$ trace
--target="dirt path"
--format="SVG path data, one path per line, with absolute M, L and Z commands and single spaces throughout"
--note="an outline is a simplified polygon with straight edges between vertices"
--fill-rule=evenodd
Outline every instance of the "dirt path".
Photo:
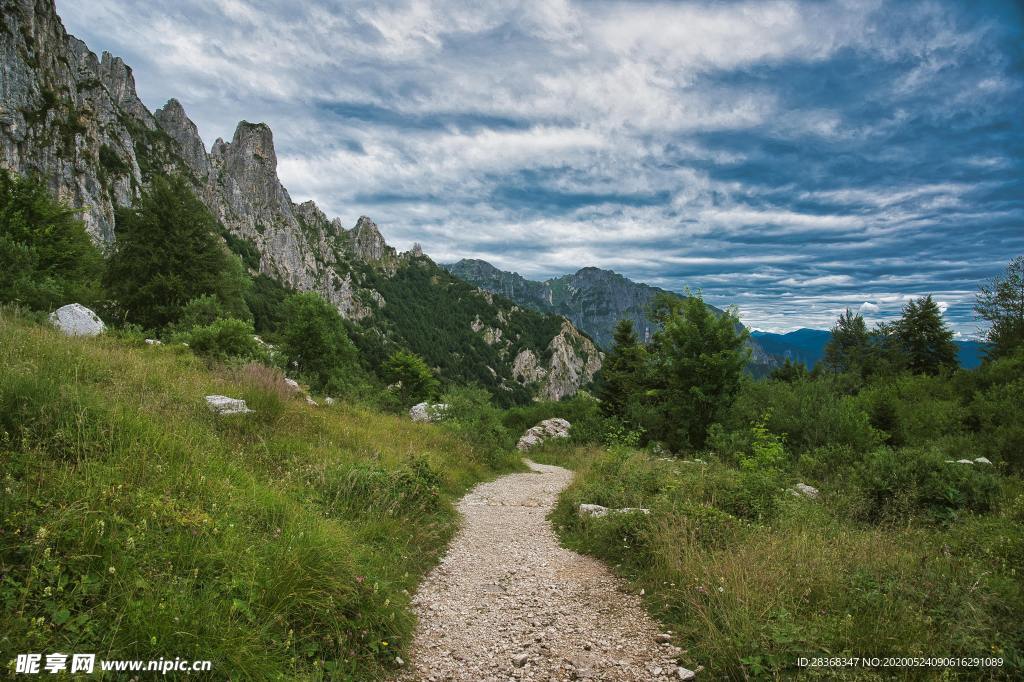
M 477 486 L 458 503 L 465 522 L 442 562 L 425 580 L 414 600 L 419 625 L 404 680 L 501 680 L 596 680 L 623 681 L 681 679 L 674 660 L 678 650 L 669 644 L 657 644 L 658 626 L 643 610 L 638 597 L 623 592 L 625 585 L 597 561 L 562 548 L 546 518 L 559 492 L 569 484 L 573 474 L 559 467 L 529 463 L 533 472 L 505 476 L 493 482 Z

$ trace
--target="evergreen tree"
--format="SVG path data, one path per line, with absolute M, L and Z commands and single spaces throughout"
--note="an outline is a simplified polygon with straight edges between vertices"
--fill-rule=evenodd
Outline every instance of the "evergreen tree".
M 116 243 L 106 276 L 106 286 L 124 319 L 150 329 L 158 329 L 176 321 L 187 302 L 206 294 L 215 295 L 232 317 L 246 318 L 250 317 L 243 298 L 248 276 L 236 257 L 230 255 L 216 233 L 216 219 L 194 194 L 183 178 L 156 176 L 135 208 L 119 210 L 116 217 Z
M 934 375 L 957 367 L 957 348 L 953 340 L 953 332 L 946 325 L 938 306 L 930 295 L 909 302 L 904 308 L 902 318 L 895 323 L 894 332 L 901 348 L 906 357 L 908 369 L 915 373 Z
M 990 345 L 987 355 L 993 359 L 1012 355 L 1015 351 L 1024 347 L 1024 256 L 1019 256 L 1010 261 L 1004 275 L 995 277 L 991 282 L 981 286 L 976 298 L 975 312 L 990 325 L 985 338 Z
M 835 373 L 848 373 L 863 374 L 870 350 L 870 337 L 863 316 L 848 309 L 839 318 L 831 330 L 831 337 L 825 348 L 824 364 Z
M 282 327 L 279 333 L 280 342 L 279 348 L 285 357 L 288 368 L 293 370 L 316 390 L 334 394 L 343 393 L 363 383 L 365 376 L 360 366 L 357 350 L 346 333 L 343 321 L 338 311 L 317 294 L 308 292 L 290 295 L 285 301 Z
M 641 390 L 646 352 L 637 339 L 632 321 L 627 319 L 618 320 L 614 333 L 614 346 L 605 358 L 601 371 L 601 382 L 596 395 L 601 401 L 601 409 L 605 415 L 626 419 L 629 406 Z
M 53 199 L 43 182 L 37 177 L 26 178 L 0 170 L 0 264 L 0 301 L 14 302 L 36 310 L 50 310 L 68 303 L 77 302 L 90 306 L 99 300 L 103 264 L 101 254 L 92 243 L 76 213 Z
M 390 383 L 396 386 L 396 394 L 402 406 L 408 406 L 435 397 L 439 389 L 439 382 L 423 359 L 414 353 L 400 350 L 391 354 L 387 361 L 382 368 L 385 379 Z
M 787 356 L 783 365 L 774 369 L 769 375 L 769 379 L 787 383 L 791 383 L 809 378 L 809 373 L 806 366 L 800 361 L 794 362 Z
M 703 447 L 706 439 L 708 426 L 719 419 L 724 411 L 732 402 L 739 388 L 744 366 L 749 358 L 749 350 L 745 345 L 749 334 L 731 311 L 719 315 L 709 309 L 699 295 L 691 295 L 684 299 L 658 301 L 659 322 L 664 326 L 653 338 L 646 395 L 655 402 L 649 432 L 667 442 L 672 449 Z

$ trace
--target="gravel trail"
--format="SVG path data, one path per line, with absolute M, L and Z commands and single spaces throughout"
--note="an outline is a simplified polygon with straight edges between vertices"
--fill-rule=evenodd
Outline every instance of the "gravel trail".
M 625 585 L 596 560 L 562 548 L 546 518 L 558 495 L 571 481 L 572 473 L 562 468 L 528 462 L 532 472 L 508 475 L 473 488 L 457 505 L 465 521 L 443 560 L 426 579 L 413 600 L 419 622 L 403 681 L 580 680 L 624 681 L 682 679 L 674 658 L 680 651 L 669 643 L 658 643 L 659 627 L 643 610 L 638 596 L 624 593 Z

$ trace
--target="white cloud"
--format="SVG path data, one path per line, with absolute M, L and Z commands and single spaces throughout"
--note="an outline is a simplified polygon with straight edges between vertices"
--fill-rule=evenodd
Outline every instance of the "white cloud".
M 879 312 L 881 308 L 879 305 L 870 302 L 864 301 L 858 309 L 861 314 L 870 314 Z

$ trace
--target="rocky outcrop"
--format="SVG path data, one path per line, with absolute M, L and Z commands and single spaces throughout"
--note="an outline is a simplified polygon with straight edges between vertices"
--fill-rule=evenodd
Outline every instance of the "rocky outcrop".
M 611 509 L 600 505 L 583 503 L 579 505 L 577 512 L 580 517 L 603 517 L 610 514 L 625 513 L 631 513 L 650 514 L 652 510 L 645 508 L 634 508 L 630 507 L 615 509 Z
M 105 331 L 105 326 L 101 319 L 90 309 L 77 303 L 63 306 L 50 314 L 49 321 L 66 335 L 73 336 L 97 336 Z
M 524 349 L 517 354 L 513 362 L 512 371 L 514 378 L 524 384 L 535 383 L 539 385 L 538 398 L 556 401 L 576 393 L 579 388 L 590 382 L 601 366 L 603 355 L 588 337 L 582 334 L 568 321 L 564 321 L 560 331 L 552 340 L 547 350 L 550 359 L 545 366 L 541 365 L 537 355 L 531 349 Z
M 517 444 L 517 450 L 525 452 L 551 439 L 557 439 L 568 438 L 571 426 L 567 420 L 559 418 L 551 418 L 540 422 L 526 431 L 520 438 Z

